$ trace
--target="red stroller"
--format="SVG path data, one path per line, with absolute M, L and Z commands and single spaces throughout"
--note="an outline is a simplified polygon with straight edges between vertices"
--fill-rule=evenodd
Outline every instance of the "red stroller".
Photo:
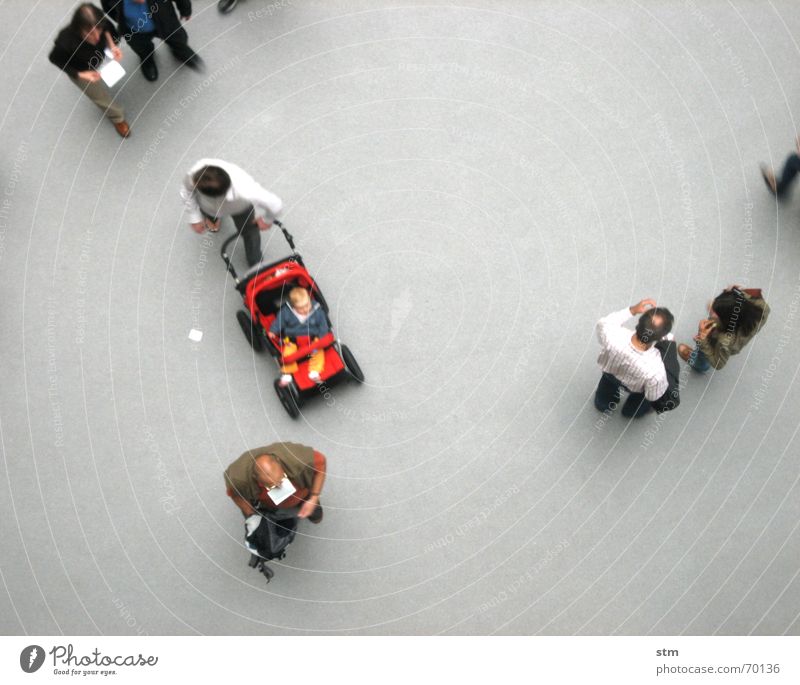
M 282 386 L 278 377 L 274 383 L 275 391 L 284 407 L 292 418 L 298 417 L 302 406 L 309 397 L 325 393 L 327 388 L 341 380 L 352 379 L 362 384 L 364 376 L 352 352 L 337 340 L 332 331 L 327 302 L 318 286 L 306 269 L 301 256 L 296 250 L 292 237 L 280 221 L 275 220 L 274 225 L 280 228 L 292 251 L 291 255 L 273 263 L 254 266 L 240 278 L 235 271 L 227 252 L 228 246 L 240 236 L 234 234 L 224 242 L 221 249 L 221 256 L 234 280 L 238 291 L 243 296 L 245 309 L 237 312 L 237 318 L 246 338 L 256 352 L 269 351 L 279 367 L 296 362 L 297 368 L 289 385 Z M 269 329 L 290 290 L 297 286 L 305 287 L 319 303 L 324 312 L 331 332 L 314 342 L 298 340 L 297 349 L 292 355 L 284 355 L 281 342 L 268 336 Z M 324 368 L 317 384 L 309 377 L 309 358 L 316 349 L 324 350 Z

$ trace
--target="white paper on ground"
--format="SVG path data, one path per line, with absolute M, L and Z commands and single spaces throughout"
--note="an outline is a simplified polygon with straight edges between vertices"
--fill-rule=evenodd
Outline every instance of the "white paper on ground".
M 191 329 L 188 336 L 191 341 L 196 342 L 201 341 L 203 336 L 203 332 L 197 329 Z
M 102 64 L 99 69 L 99 72 L 103 81 L 110 87 L 116 84 L 126 73 L 122 66 L 115 60 L 110 60 Z
M 296 489 L 290 481 L 285 477 L 278 486 L 266 492 L 274 504 L 278 505 L 296 492 Z

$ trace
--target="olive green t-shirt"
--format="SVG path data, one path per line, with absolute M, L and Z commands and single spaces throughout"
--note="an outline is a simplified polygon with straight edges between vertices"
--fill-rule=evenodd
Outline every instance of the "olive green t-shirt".
M 258 501 L 261 488 L 254 474 L 255 461 L 259 456 L 271 455 L 279 462 L 289 479 L 298 490 L 311 488 L 316 471 L 314 467 L 314 448 L 295 443 L 282 442 L 248 450 L 228 466 L 224 474 L 226 485 L 229 491 L 242 497 L 253 504 Z

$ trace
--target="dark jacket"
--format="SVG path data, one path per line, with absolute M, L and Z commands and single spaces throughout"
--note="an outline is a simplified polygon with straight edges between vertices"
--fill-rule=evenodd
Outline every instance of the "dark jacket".
M 288 337 L 294 339 L 300 336 L 307 336 L 311 338 L 321 338 L 330 331 L 325 313 L 319 303 L 312 301 L 312 311 L 305 323 L 301 323 L 296 316 L 288 303 L 282 305 L 275 319 L 270 327 L 270 332 L 279 334 L 280 338 Z
M 61 30 L 55 40 L 55 44 L 49 55 L 49 61 L 70 76 L 77 78 L 78 72 L 96 70 L 105 58 L 104 51 L 107 47 L 107 42 L 104 35 L 96 46 L 84 41 L 82 37 L 69 26 Z M 104 19 L 102 23 L 102 30 L 110 34 L 116 44 L 120 41 L 119 35 L 110 21 Z M 99 16 L 103 14 L 101 10 L 95 7 Z
M 185 17 L 191 16 L 192 11 L 191 0 L 146 0 L 155 28 L 155 33 L 161 40 L 183 29 L 178 15 Z M 136 32 L 136 27 L 129 26 L 125 17 L 123 0 L 101 0 L 103 8 L 108 15 L 117 23 L 118 30 L 129 41 L 132 34 Z
M 673 410 L 679 406 L 680 402 L 680 366 L 678 360 L 676 345 L 674 341 L 661 340 L 655 344 L 655 348 L 660 352 L 664 364 L 668 382 L 668 387 L 662 397 L 650 403 L 657 413 Z

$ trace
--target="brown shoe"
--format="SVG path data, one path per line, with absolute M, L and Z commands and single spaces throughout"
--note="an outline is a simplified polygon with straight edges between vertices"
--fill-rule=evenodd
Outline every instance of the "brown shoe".
M 130 133 L 130 129 L 129 124 L 125 121 L 123 121 L 118 123 L 114 123 L 114 126 L 117 132 L 121 137 L 125 138 L 129 137 Z
M 322 506 L 318 504 L 314 511 L 307 519 L 312 523 L 317 524 L 321 522 L 323 518 L 323 510 Z
M 678 344 L 678 353 L 681 358 L 687 363 L 694 349 L 685 344 Z

